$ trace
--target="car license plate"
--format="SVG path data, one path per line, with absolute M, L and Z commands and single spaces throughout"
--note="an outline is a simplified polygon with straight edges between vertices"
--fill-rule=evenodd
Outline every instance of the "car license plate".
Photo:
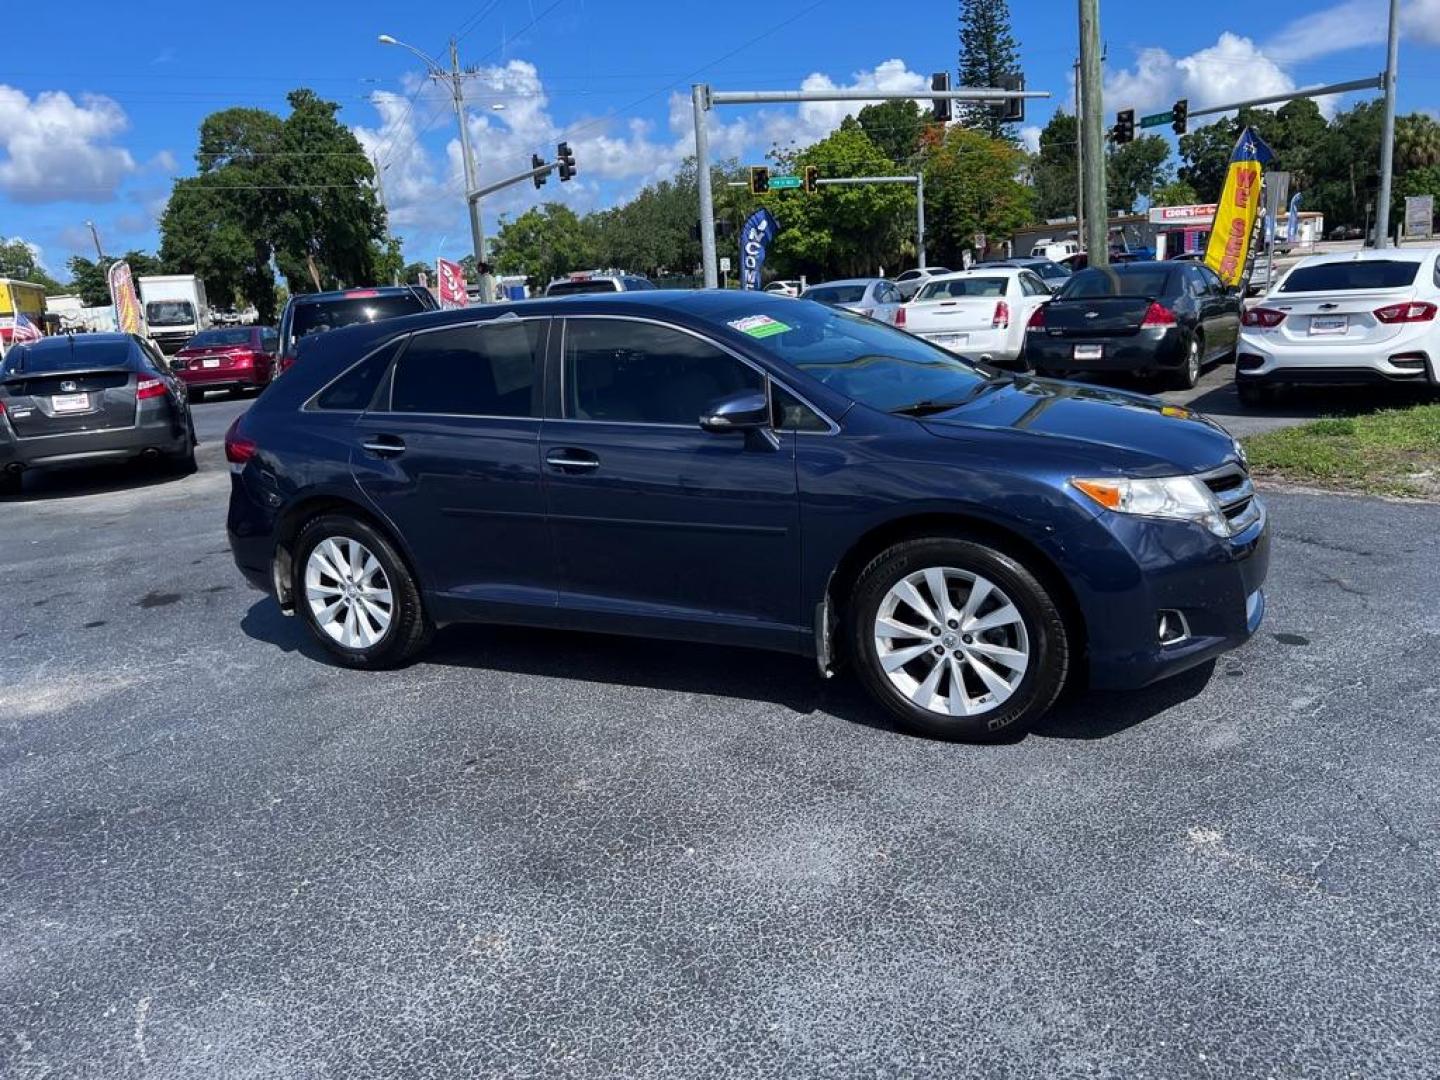
M 90 409 L 90 397 L 88 393 L 76 393 L 78 394 L 56 395 L 52 397 L 52 407 L 56 413 L 68 413 L 84 411 Z
M 1337 316 L 1312 316 L 1309 325 L 1309 334 L 1314 335 L 1345 335 L 1348 331 L 1348 315 L 1341 315 Z
M 968 342 L 968 334 L 955 334 L 945 334 L 935 335 L 931 340 L 936 344 L 946 348 L 952 348 L 966 345 Z
M 202 366 L 208 369 L 220 367 L 220 360 L 217 356 L 213 358 L 204 358 L 202 362 Z
M 1095 344 L 1078 344 L 1074 346 L 1073 357 L 1076 360 L 1097 360 L 1102 358 L 1103 354 L 1103 345 Z

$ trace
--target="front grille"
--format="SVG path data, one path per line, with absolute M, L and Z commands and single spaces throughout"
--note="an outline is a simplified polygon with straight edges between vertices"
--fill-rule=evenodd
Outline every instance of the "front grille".
M 1241 532 L 1258 518 L 1260 511 L 1247 470 L 1242 466 L 1235 464 L 1204 474 L 1200 478 L 1214 495 L 1230 525 L 1232 535 Z

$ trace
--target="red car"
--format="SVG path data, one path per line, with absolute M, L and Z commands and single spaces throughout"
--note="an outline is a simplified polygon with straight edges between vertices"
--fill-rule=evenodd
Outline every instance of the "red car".
M 242 391 L 263 389 L 273 378 L 278 337 L 274 328 L 254 326 L 205 329 L 194 336 L 171 360 L 173 371 L 187 385 L 191 401 L 199 401 L 208 390 Z

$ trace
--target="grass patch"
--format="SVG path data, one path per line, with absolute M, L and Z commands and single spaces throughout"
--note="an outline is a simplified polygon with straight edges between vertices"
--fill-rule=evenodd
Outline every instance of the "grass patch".
M 1423 498 L 1440 498 L 1440 404 L 1427 404 L 1352 417 L 1328 418 L 1243 439 L 1253 472 L 1299 483 L 1376 494 Z

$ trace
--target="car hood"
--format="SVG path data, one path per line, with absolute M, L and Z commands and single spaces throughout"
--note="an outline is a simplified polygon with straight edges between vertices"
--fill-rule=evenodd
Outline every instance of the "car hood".
M 1222 427 L 1197 412 L 1138 394 L 1061 381 L 1020 377 L 994 383 L 968 402 L 952 410 L 926 418 L 923 425 L 934 435 L 962 439 L 970 429 L 1005 430 L 1046 438 L 1079 442 L 1099 452 L 1092 456 L 1114 466 L 1114 470 L 1152 474 L 1197 472 L 1218 467 L 1237 456 L 1236 441 Z

